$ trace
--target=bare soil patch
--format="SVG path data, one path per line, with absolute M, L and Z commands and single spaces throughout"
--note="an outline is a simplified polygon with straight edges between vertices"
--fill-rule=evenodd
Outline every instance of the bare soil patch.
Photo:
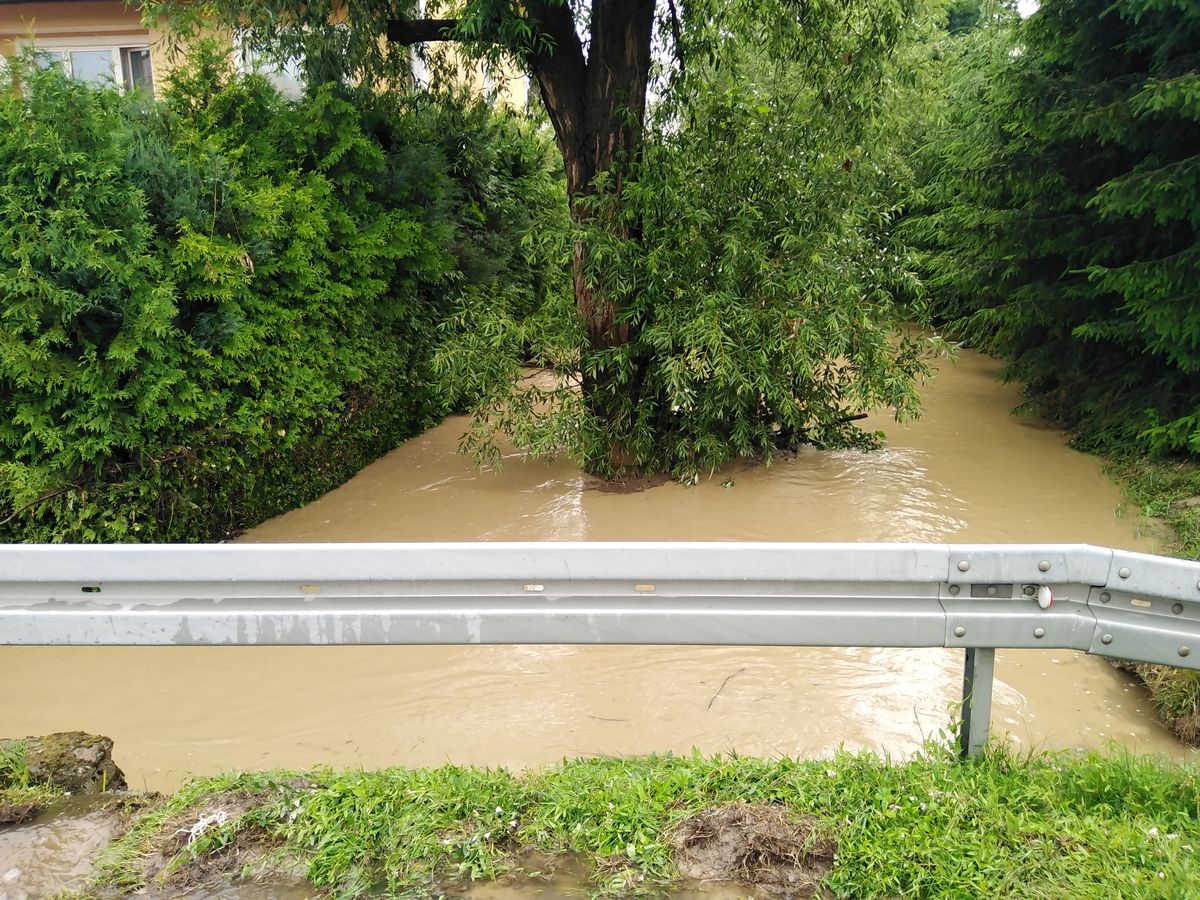
M 767 894 L 792 898 L 806 898 L 816 895 L 821 881 L 832 869 L 837 848 L 835 841 L 819 835 L 815 818 L 797 815 L 788 807 L 773 805 L 732 804 L 708 809 L 679 823 L 671 837 L 676 862 L 682 877 L 707 882 L 737 882 L 752 886 Z
M 262 796 L 227 793 L 211 796 L 202 805 L 163 823 L 147 852 L 139 860 L 142 878 L 147 885 L 168 881 L 178 888 L 209 884 L 219 884 L 239 875 L 248 867 L 261 862 L 268 852 L 276 848 L 272 838 L 256 825 L 237 828 L 228 841 L 185 862 L 183 856 L 189 845 L 203 836 L 236 822 L 264 801 Z

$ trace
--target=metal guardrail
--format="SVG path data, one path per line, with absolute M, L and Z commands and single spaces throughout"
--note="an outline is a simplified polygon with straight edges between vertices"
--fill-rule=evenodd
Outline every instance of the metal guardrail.
M 964 756 L 978 756 L 987 741 L 996 648 L 1072 649 L 1103 656 L 1200 669 L 1200 564 L 1085 545 L 801 544 L 775 543 L 442 543 L 434 544 L 240 545 L 12 545 L 0 547 L 0 645 L 394 644 L 547 643 L 931 647 L 966 649 L 960 745 Z

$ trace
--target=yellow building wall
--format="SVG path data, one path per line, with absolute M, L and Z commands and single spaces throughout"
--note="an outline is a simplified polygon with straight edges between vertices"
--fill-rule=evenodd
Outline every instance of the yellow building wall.
M 529 79 L 506 54 L 499 65 L 493 66 L 463 56 L 455 43 L 427 44 L 428 62 L 420 62 L 414 56 L 414 74 L 418 82 L 427 84 L 448 76 L 452 86 L 480 96 L 494 97 L 496 103 L 521 112 L 526 109 L 529 98 Z
M 142 24 L 140 7 L 126 5 L 122 0 L 77 0 L 77 2 L 0 3 L 0 55 L 11 55 L 32 38 L 34 42 L 49 46 L 62 39 L 74 41 L 93 37 L 105 44 L 124 44 L 150 47 L 155 91 L 159 92 L 171 68 L 171 62 L 163 36 Z M 498 102 L 517 110 L 524 110 L 528 99 L 528 80 L 510 62 L 489 75 L 480 64 L 465 63 L 452 47 L 446 46 L 442 52 L 448 52 L 455 61 L 468 89 L 479 94 L 494 93 Z
M 61 39 L 75 40 L 93 38 L 106 44 L 127 42 L 129 46 L 149 46 L 151 50 L 151 63 L 156 89 L 169 69 L 165 43 L 160 34 L 142 25 L 140 8 L 128 6 L 121 0 L 84 0 L 80 2 L 41 3 L 37 2 L 0 4 L 0 55 L 11 55 L 32 38 L 35 43 L 50 45 Z

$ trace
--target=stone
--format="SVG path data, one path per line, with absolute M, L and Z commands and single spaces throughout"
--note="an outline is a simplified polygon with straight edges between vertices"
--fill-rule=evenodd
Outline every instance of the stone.
M 32 782 L 54 785 L 73 794 L 126 790 L 127 786 L 123 772 L 112 759 L 113 741 L 107 737 L 76 731 L 8 740 L 0 739 L 0 746 L 6 746 L 16 740 L 24 744 L 27 764 Z

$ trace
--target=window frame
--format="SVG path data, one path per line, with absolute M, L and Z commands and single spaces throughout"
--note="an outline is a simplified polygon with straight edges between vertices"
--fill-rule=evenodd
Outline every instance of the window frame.
M 124 92 L 131 90 L 128 73 L 125 68 L 123 55 L 127 51 L 147 51 L 150 79 L 148 87 L 151 93 L 155 93 L 157 84 L 152 51 L 148 35 L 135 35 L 52 35 L 36 36 L 31 40 L 23 40 L 18 43 L 18 49 L 38 52 L 63 54 L 67 63 L 67 74 L 74 79 L 73 64 L 69 58 L 72 52 L 108 52 L 113 62 L 112 85 Z M 86 83 L 97 84 L 90 80 Z

